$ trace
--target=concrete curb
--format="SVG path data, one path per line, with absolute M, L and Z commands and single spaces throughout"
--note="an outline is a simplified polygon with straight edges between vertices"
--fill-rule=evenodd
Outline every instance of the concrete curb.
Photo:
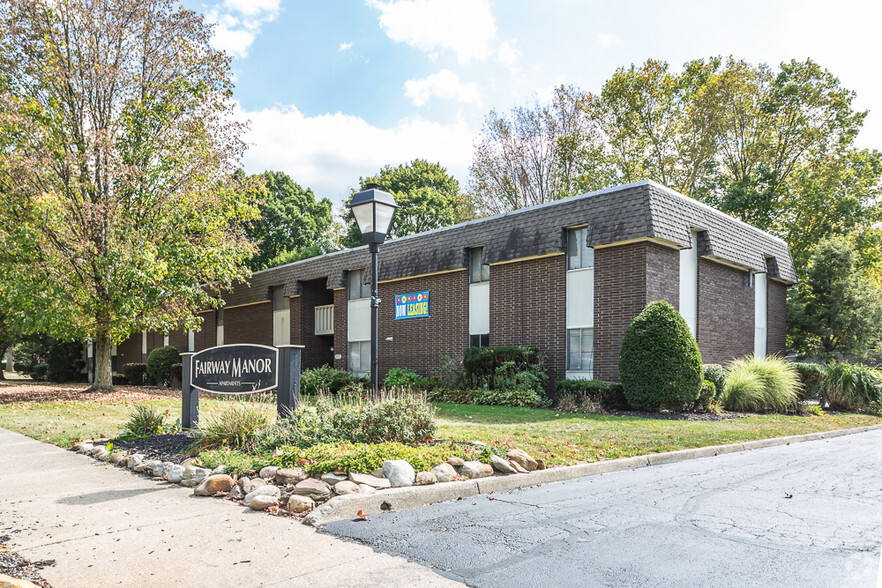
M 690 449 L 570 466 L 557 467 L 524 474 L 517 474 L 422 486 L 395 488 L 368 495 L 351 494 L 334 497 L 304 517 L 304 523 L 315 526 L 341 519 L 354 518 L 359 510 L 368 515 L 418 508 L 439 502 L 548 483 L 631 469 L 784 445 L 831 438 L 874 430 L 882 429 L 882 424 L 864 427 L 830 431 Z

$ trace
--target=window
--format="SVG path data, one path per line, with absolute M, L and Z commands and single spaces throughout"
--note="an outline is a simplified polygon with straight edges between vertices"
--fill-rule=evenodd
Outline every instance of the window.
M 479 283 L 489 281 L 490 266 L 483 263 L 483 247 L 470 248 L 469 279 L 469 283 Z
M 593 372 L 593 328 L 576 328 L 568 330 L 567 355 L 567 371 Z
M 594 268 L 594 250 L 587 245 L 588 227 L 567 230 L 567 269 L 570 270 L 590 268 Z
M 351 373 L 370 373 L 371 368 L 370 345 L 370 341 L 350 341 L 348 344 L 349 349 L 348 368 Z
M 272 286 L 272 302 L 274 311 L 284 310 L 288 310 L 289 307 L 286 300 L 284 296 L 284 285 Z
M 348 299 L 353 300 L 365 298 L 369 298 L 371 295 L 369 285 L 364 283 L 365 270 L 350 270 L 348 273 L 349 282 L 348 293 Z
M 489 334 L 475 334 L 469 336 L 469 347 L 489 347 Z

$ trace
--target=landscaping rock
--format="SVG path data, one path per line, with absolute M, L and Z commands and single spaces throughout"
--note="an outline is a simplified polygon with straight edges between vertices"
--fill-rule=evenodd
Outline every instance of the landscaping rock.
M 254 510 L 265 510 L 273 506 L 278 506 L 278 498 L 268 495 L 260 495 L 253 498 L 249 503 L 249 507 Z
M 194 495 L 199 496 L 212 496 L 218 493 L 224 493 L 228 492 L 232 489 L 234 482 L 231 476 L 224 474 L 220 474 L 206 477 L 194 490 Z
M 447 463 L 454 467 L 462 467 L 465 463 L 463 459 L 453 456 L 455 457 L 450 457 L 447 461 Z
M 527 471 L 534 471 L 538 469 L 538 462 L 521 449 L 510 449 L 506 455 L 507 459 L 518 464 Z
M 106 447 L 103 445 L 93 445 L 92 449 L 90 450 L 88 454 L 94 457 L 98 455 L 102 450 L 106 452 Z
M 124 452 L 116 452 L 111 454 L 108 461 L 114 465 L 123 465 L 123 462 L 127 459 L 127 454 Z
M 269 485 L 267 481 L 261 478 L 256 478 L 254 479 L 249 479 L 243 484 L 241 484 L 241 488 L 246 495 L 251 493 L 260 488 Z
M 490 458 L 492 468 L 497 471 L 503 474 L 512 474 L 517 473 L 516 471 L 508 461 L 496 455 L 491 455 Z
M 147 460 L 142 462 L 142 463 L 135 467 L 134 471 L 137 473 L 141 473 L 152 476 L 154 471 L 154 467 L 159 467 L 161 471 L 161 466 L 162 462 L 155 460 Z
M 323 500 L 329 497 L 331 493 L 330 488 L 325 482 L 311 478 L 308 478 L 298 483 L 293 489 L 292 492 L 294 495 L 307 496 L 315 500 Z
M 184 469 L 181 465 L 175 464 L 171 464 L 170 466 L 166 466 L 166 470 L 165 474 L 168 482 L 178 484 L 183 480 Z
M 344 474 L 343 475 L 330 472 L 322 475 L 320 479 L 331 486 L 334 486 L 338 483 L 342 481 L 348 481 L 348 476 Z
M 211 475 L 226 474 L 227 472 L 227 466 L 225 465 L 220 465 L 211 470 Z
M 543 459 L 536 459 L 537 465 L 537 470 L 542 470 L 546 469 L 546 465 Z
M 528 473 L 530 472 L 518 463 L 519 462 L 514 461 L 510 461 L 511 466 L 515 469 L 517 473 Z
M 77 451 L 78 454 L 82 454 L 89 455 L 94 448 L 94 445 L 90 443 L 83 443 Z
M 93 456 L 100 461 L 108 461 L 110 455 L 108 450 L 103 446 L 99 446 L 98 450 L 93 452 Z
M 191 465 L 185 467 L 182 478 L 181 485 L 185 487 L 194 487 L 199 485 L 207 476 L 210 470 L 196 466 Z
M 361 494 L 375 494 L 377 493 L 377 489 L 376 489 L 372 486 L 371 486 L 364 484 L 358 484 L 358 488 L 359 488 Z
M 145 456 L 142 454 L 131 454 L 129 458 L 127 465 L 128 469 L 133 470 L 144 460 Z
M 491 465 L 476 461 L 465 461 L 460 471 L 460 475 L 467 479 L 474 479 L 492 476 L 493 474 L 493 468 Z
M 307 513 L 314 509 L 315 503 L 312 499 L 306 496 L 293 495 L 289 497 L 286 507 L 286 511 L 294 513 Z
M 416 474 L 415 485 L 430 485 L 434 484 L 438 481 L 436 476 L 433 472 L 421 471 Z
M 187 458 L 180 464 L 185 468 L 192 465 L 195 465 L 196 461 L 196 457 L 189 457 L 191 458 Z
M 285 468 L 277 469 L 273 477 L 274 482 L 279 485 L 296 484 L 310 477 L 302 468 L 294 467 L 296 468 Z M 265 476 L 261 475 L 262 479 Z
M 251 480 L 250 476 L 242 475 L 244 476 L 240 476 L 237 480 L 237 485 L 241 487 L 243 487 L 246 482 Z
M 438 482 L 448 482 L 453 481 L 458 474 L 454 468 L 450 463 L 443 463 L 433 468 L 432 473 L 435 475 Z
M 232 488 L 228 494 L 228 499 L 236 501 L 243 500 L 246 496 L 241 487 L 237 484 Z
M 276 502 L 282 493 L 278 487 L 270 485 L 266 485 L 258 488 L 245 496 L 242 503 L 246 506 L 250 506 L 251 502 L 256 498 L 260 496 L 268 496 L 273 498 Z
M 387 460 L 383 462 L 382 470 L 385 478 L 391 482 L 392 487 L 403 487 L 412 486 L 415 480 L 416 473 L 413 467 L 405 460 Z
M 349 473 L 349 479 L 357 484 L 365 484 L 377 488 L 391 488 L 391 483 L 388 479 L 380 478 L 367 474 Z
M 273 479 L 275 475 L 279 468 L 278 466 L 266 466 L 260 470 L 259 476 L 264 479 Z
M 334 492 L 339 495 L 353 494 L 360 493 L 360 487 L 355 483 L 351 481 L 345 480 L 346 481 L 341 481 L 334 485 Z
M 386 477 L 382 467 L 375 469 L 372 473 L 373 476 L 378 478 L 382 478 Z

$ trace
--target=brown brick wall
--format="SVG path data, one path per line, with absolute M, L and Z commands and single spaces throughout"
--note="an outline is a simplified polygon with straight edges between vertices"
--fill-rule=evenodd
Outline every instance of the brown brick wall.
M 407 367 L 427 377 L 431 376 L 440 363 L 441 356 L 446 355 L 455 358 L 461 357 L 463 348 L 468 345 L 468 278 L 466 270 L 387 283 L 380 283 L 379 292 L 381 303 L 379 310 L 379 374 L 381 382 L 391 367 Z M 429 318 L 395 319 L 395 296 L 429 290 Z
M 272 305 L 270 300 L 262 303 L 235 308 L 229 308 L 224 310 L 224 334 L 225 344 L 231 344 L 248 343 L 272 346 L 273 338 Z
M 197 352 L 217 345 L 216 313 L 215 310 L 205 312 L 199 314 L 203 320 L 200 328 L 194 335 L 194 351 Z
M 652 243 L 646 243 L 646 273 L 647 303 L 659 300 L 667 300 L 674 308 L 679 309 L 679 250 Z
M 647 302 L 647 243 L 634 243 L 620 246 L 599 248 L 595 250 L 595 263 L 594 322 L 595 326 L 594 353 L 594 379 L 619 382 L 618 360 L 621 344 L 626 330 L 633 318 L 642 311 Z
M 490 277 L 490 345 L 523 345 L 536 347 L 545 358 L 545 365 L 549 378 L 547 387 L 552 388 L 554 382 L 565 377 L 566 355 L 566 258 L 562 255 L 492 266 Z
M 767 280 L 767 354 L 784 356 L 786 352 L 786 308 L 787 286 L 774 280 Z
M 701 257 L 698 264 L 698 334 L 697 338 L 704 363 L 712 363 L 725 364 L 734 358 L 752 354 L 754 350 L 754 304 L 755 290 L 748 285 L 748 272 L 727 266 Z
M 122 366 L 129 363 L 141 363 L 141 333 L 135 333 L 126 340 L 117 346 L 117 371 L 121 370 Z
M 187 330 L 177 330 L 169 333 L 169 345 L 175 347 L 180 352 L 188 352 L 188 335 Z
M 337 369 L 346 370 L 348 361 L 347 338 L 347 325 L 348 307 L 347 292 L 345 288 L 333 290 L 335 308 L 334 309 L 334 326 L 335 335 L 334 342 L 334 362 L 333 366 Z

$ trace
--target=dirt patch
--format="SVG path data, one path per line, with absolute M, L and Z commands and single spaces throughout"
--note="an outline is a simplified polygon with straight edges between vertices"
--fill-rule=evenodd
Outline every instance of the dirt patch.
M 160 387 L 132 387 L 124 386 L 118 387 L 116 391 L 106 393 L 86 392 L 90 384 L 82 383 L 75 383 L 63 384 L 16 380 L 0 381 L 0 404 L 40 402 L 119 401 L 141 401 L 164 400 L 170 398 L 180 398 L 181 393 L 180 389 Z
M 721 412 L 718 414 L 702 412 L 704 413 L 682 412 L 683 413 L 672 412 L 617 411 L 616 411 L 612 411 L 606 414 L 614 416 L 627 417 L 634 417 L 650 419 L 676 420 L 691 421 L 722 421 L 736 419 L 751 416 L 745 413 L 733 412 Z

